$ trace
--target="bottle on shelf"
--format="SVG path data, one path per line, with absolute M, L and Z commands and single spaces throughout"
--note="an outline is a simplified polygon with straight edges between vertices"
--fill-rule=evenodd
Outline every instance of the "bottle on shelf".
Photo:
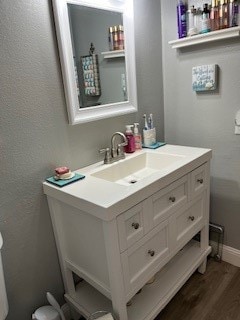
M 234 0 L 234 25 L 232 26 L 240 26 L 240 4 L 238 0 Z
M 228 8 L 229 10 L 228 0 L 224 0 L 223 9 L 223 26 L 224 28 L 228 28 L 229 26 L 229 12 Z
M 178 36 L 179 38 L 183 38 L 187 36 L 187 30 L 186 13 L 186 6 L 183 0 L 178 0 L 177 7 L 177 13 L 178 31 Z
M 199 6 L 196 11 L 195 19 L 195 23 L 197 30 L 198 33 L 201 33 L 202 25 L 202 10 Z
M 224 29 L 224 0 L 220 0 L 218 5 L 219 17 L 219 29 Z
M 199 33 L 196 24 L 196 8 L 195 10 L 194 6 L 190 6 L 192 7 L 187 11 L 187 36 L 191 36 L 195 35 Z
M 113 51 L 114 49 L 114 42 L 113 31 L 113 27 L 109 27 L 109 32 L 108 30 L 109 36 L 108 38 L 109 42 L 108 40 L 109 46 L 109 51 Z
M 210 13 L 210 27 L 211 31 L 215 31 L 219 29 L 219 13 L 218 9 L 217 0 L 212 0 L 211 8 Z
M 117 27 L 118 37 L 118 48 L 119 50 L 123 50 L 124 48 L 124 30 L 122 25 L 118 25 Z
M 119 50 L 118 41 L 118 31 L 117 26 L 113 26 L 113 46 L 114 50 Z
M 228 3 L 229 20 L 229 27 L 234 27 L 239 25 L 238 21 L 239 7 L 238 2 L 235 0 L 230 0 L 229 5 Z
M 201 33 L 206 33 L 211 31 L 210 26 L 210 12 L 208 8 L 208 4 L 206 3 L 205 2 L 202 14 L 202 24 Z

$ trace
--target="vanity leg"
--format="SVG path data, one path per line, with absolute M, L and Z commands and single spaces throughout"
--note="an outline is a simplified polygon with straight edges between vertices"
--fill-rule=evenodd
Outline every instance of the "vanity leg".
M 74 295 L 75 293 L 75 287 L 73 279 L 72 272 L 66 265 L 65 258 L 66 254 L 63 248 L 65 247 L 63 242 L 64 236 L 62 235 L 62 231 L 60 219 L 58 218 L 61 214 L 61 205 L 59 201 L 54 200 L 54 202 L 49 196 L 48 200 L 48 204 L 49 206 L 53 229 L 58 253 L 61 270 L 62 275 L 64 284 L 65 292 L 71 294 L 69 295 Z
M 128 320 L 126 303 L 124 286 L 123 273 L 121 262 L 120 251 L 119 253 L 118 231 L 117 226 L 116 219 L 109 222 L 103 222 L 104 235 L 108 266 L 111 296 L 113 311 L 115 317 L 119 320 Z
M 208 249 L 209 245 L 209 217 L 210 197 L 210 184 L 209 180 L 210 172 L 210 163 L 208 162 L 206 169 L 206 177 L 204 178 L 208 177 L 208 179 L 206 181 L 206 185 L 207 187 L 205 193 L 206 191 L 206 197 L 205 208 L 204 213 L 205 211 L 204 221 L 205 219 L 205 224 L 203 228 L 200 233 L 200 241 L 201 251 L 204 251 Z M 207 257 L 201 264 L 198 269 L 198 272 L 202 274 L 204 274 L 206 270 L 207 261 Z
M 201 250 L 203 251 L 207 250 L 209 243 L 209 226 L 208 224 L 204 226 L 204 227 L 201 231 L 201 236 L 200 234 L 201 239 L 200 242 Z M 201 264 L 198 269 L 198 272 L 202 274 L 204 274 L 206 270 L 207 261 L 207 257 Z
M 206 270 L 207 258 L 205 259 L 204 260 L 199 267 L 198 270 L 199 273 L 204 274 Z

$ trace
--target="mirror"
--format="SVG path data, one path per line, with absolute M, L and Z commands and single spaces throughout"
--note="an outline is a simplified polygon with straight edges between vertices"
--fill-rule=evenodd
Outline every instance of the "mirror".
M 58 43 L 69 121 L 71 125 L 125 114 L 137 111 L 136 84 L 135 59 L 134 33 L 133 18 L 133 0 L 53 0 L 53 6 Z M 115 39 L 114 31 L 117 34 Z

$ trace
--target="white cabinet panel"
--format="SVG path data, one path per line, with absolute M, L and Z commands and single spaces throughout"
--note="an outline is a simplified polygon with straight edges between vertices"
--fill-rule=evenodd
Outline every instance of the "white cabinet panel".
M 167 187 L 161 190 L 152 196 L 153 206 L 153 225 L 155 226 L 171 215 L 174 211 L 180 208 L 187 202 L 188 196 L 188 179 L 187 175 L 182 178 L 176 181 Z
M 138 289 L 140 284 L 144 285 L 148 281 L 151 276 L 151 272 L 158 266 L 159 266 L 164 262 L 164 258 L 168 256 L 169 251 L 168 236 L 168 221 L 164 221 L 163 223 L 159 225 L 155 228 L 142 239 L 137 243 L 126 251 L 121 255 L 122 259 L 123 270 L 125 283 L 126 293 L 127 295 L 133 291 Z

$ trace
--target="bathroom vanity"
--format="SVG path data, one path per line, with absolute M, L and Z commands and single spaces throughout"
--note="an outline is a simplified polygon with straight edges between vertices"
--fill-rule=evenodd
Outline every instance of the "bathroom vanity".
M 126 159 L 107 165 L 101 162 L 76 171 L 86 176 L 84 179 L 64 187 L 62 189 L 44 182 L 44 190 L 48 200 L 65 288 L 65 298 L 79 313 L 86 317 L 91 313 L 100 310 L 110 311 L 118 320 L 147 320 L 154 319 L 197 268 L 202 274 L 206 267 L 206 259 L 211 250 L 208 243 L 209 205 L 209 164 L 212 150 L 206 149 L 167 145 L 155 150 L 144 149 L 127 156 Z

